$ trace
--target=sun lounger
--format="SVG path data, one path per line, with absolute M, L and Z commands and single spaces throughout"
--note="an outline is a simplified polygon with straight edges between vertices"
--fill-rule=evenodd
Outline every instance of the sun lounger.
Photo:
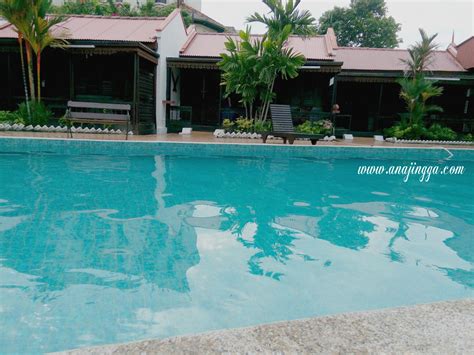
M 288 105 L 271 104 L 270 108 L 272 123 L 273 128 L 271 132 L 265 132 L 261 134 L 264 144 L 269 136 L 279 137 L 283 139 L 285 145 L 288 140 L 288 144 L 293 144 L 295 139 L 303 139 L 305 138 L 310 140 L 312 145 L 315 145 L 319 139 L 322 139 L 324 135 L 320 134 L 304 134 L 295 132 L 294 129 L 291 113 L 290 106 Z

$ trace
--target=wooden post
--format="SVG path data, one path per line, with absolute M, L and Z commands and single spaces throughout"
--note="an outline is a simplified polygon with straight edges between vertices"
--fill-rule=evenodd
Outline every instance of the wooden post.
M 139 59 L 138 52 L 134 54 L 133 89 L 133 105 L 132 103 L 133 111 L 133 122 L 132 126 L 133 126 L 134 133 L 138 133 L 139 123 L 139 74 L 140 76 L 139 69 Z
M 379 94 L 377 110 L 376 124 L 374 128 L 376 129 L 374 130 L 378 130 L 381 122 L 380 121 L 380 117 L 382 101 L 383 93 L 383 87 L 384 89 L 383 83 L 380 83 L 379 90 Z
M 154 133 L 156 133 L 157 129 L 156 118 L 156 113 L 157 97 L 156 93 L 157 93 L 158 72 L 157 68 L 158 68 L 157 64 L 154 64 L 153 67 L 153 93 L 152 91 L 153 97 L 153 109 L 152 113 L 154 129 Z
M 7 51 L 7 83 L 6 81 L 7 87 L 7 107 L 10 108 L 13 106 L 12 101 L 13 97 L 12 96 L 12 85 L 11 64 L 11 53 Z M 21 76 L 21 71 L 20 74 Z M 22 86 L 23 88 L 23 83 Z M 24 88 L 23 91 L 24 93 Z
M 71 52 L 69 55 L 69 98 L 70 100 L 74 100 L 74 60 L 73 55 Z
M 221 73 L 219 70 L 219 96 L 218 101 L 219 99 L 218 108 L 218 116 L 217 120 L 218 124 L 218 127 L 220 127 L 222 123 L 221 120 L 222 96 L 222 85 L 220 85 L 221 79 Z
M 332 78 L 334 78 L 333 83 L 331 102 L 331 107 L 330 107 L 332 126 L 333 126 L 332 131 L 332 135 L 335 135 L 336 133 L 336 115 L 337 114 L 333 113 L 333 107 L 337 102 L 337 74 Z
M 170 123 L 171 117 L 171 91 L 172 80 L 173 70 L 172 68 L 168 66 L 166 70 L 167 73 L 166 78 L 166 99 L 169 103 L 165 105 L 165 118 L 166 126 L 168 127 Z
M 337 98 L 337 75 L 335 75 L 334 78 L 332 94 L 331 103 L 331 109 L 332 111 L 332 106 L 338 102 L 336 102 Z

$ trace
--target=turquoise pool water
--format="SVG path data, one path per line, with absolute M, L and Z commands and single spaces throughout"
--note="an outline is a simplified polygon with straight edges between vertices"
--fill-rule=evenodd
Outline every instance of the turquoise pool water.
M 0 352 L 37 352 L 56 351 L 85 346 L 163 337 L 322 315 L 470 297 L 474 296 L 474 191 L 473 187 L 474 155 L 464 151 L 454 163 L 466 167 L 463 176 L 433 176 L 427 184 L 411 179 L 405 184 L 400 176 L 358 176 L 357 169 L 360 164 L 393 165 L 394 150 L 339 151 L 337 160 L 319 148 L 292 156 L 288 148 L 267 147 L 268 156 L 251 157 L 244 154 L 246 148 L 227 148 L 196 145 L 182 146 L 178 149 L 147 145 L 141 152 L 133 144 L 105 145 L 86 143 L 40 143 L 4 141 L 0 143 L 0 217 Z M 431 152 L 398 150 L 399 164 L 415 162 L 442 166 L 454 162 L 440 159 L 448 154 L 441 150 Z

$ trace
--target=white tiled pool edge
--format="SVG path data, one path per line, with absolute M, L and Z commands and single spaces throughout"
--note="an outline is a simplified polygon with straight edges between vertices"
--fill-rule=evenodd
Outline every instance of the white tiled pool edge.
M 344 314 L 261 325 L 252 327 L 217 331 L 196 335 L 170 338 L 163 340 L 147 340 L 138 342 L 80 349 L 58 353 L 63 354 L 163 354 L 266 353 L 373 353 L 396 354 L 402 353 L 473 354 L 474 344 L 474 298 L 374 311 Z
M 343 145 L 321 144 L 314 146 L 309 144 L 303 145 L 293 144 L 295 145 L 283 145 L 280 143 L 276 143 L 268 142 L 264 144 L 260 142 L 254 142 L 246 140 L 229 142 L 221 141 L 184 141 L 162 140 L 126 140 L 118 138 L 114 139 L 82 138 L 45 137 L 15 136 L 0 136 L 0 140 L 4 139 L 7 140 L 11 139 L 26 140 L 51 141 L 78 142 L 98 142 L 136 144 L 165 144 L 204 145 L 231 146 L 235 145 L 242 146 L 256 146 L 263 147 L 267 146 L 280 147 L 313 149 L 318 148 L 361 148 L 384 149 L 420 149 L 431 150 L 446 149 L 446 145 L 451 150 L 474 150 L 474 144 L 463 147 L 448 145 L 450 144 L 437 144 L 433 146 L 412 145 L 408 146 L 396 145 L 375 145 L 365 144 Z

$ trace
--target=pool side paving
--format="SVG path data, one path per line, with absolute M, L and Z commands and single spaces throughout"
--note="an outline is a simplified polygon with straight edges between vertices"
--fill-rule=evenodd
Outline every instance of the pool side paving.
M 252 327 L 217 331 L 196 335 L 170 338 L 163 340 L 149 340 L 131 343 L 79 349 L 56 354 L 209 354 L 232 353 L 341 353 L 428 354 L 474 354 L 474 299 L 466 299 L 382 310 L 344 314 L 261 325 Z

